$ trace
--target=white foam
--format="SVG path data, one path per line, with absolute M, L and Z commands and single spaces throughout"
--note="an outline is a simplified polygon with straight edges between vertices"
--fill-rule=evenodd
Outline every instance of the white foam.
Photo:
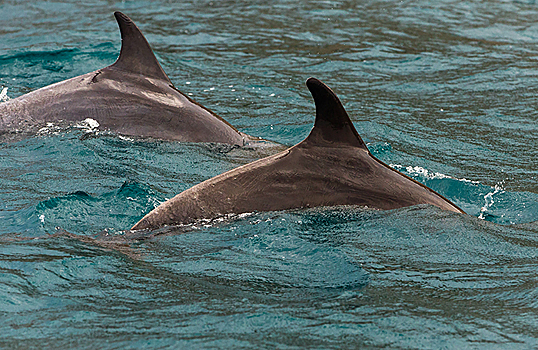
M 437 172 L 431 172 L 423 167 L 417 166 L 409 166 L 405 167 L 401 165 L 395 164 L 390 164 L 391 167 L 400 170 L 405 169 L 405 171 L 411 174 L 416 174 L 420 175 L 429 179 L 449 179 L 476 184 L 480 183 L 477 181 L 470 180 L 463 178 L 461 179 L 447 175 Z
M 0 93 L 0 101 L 7 101 L 11 99 L 7 96 L 8 87 L 3 87 L 1 92 Z
M 131 142 L 135 141 L 134 138 L 129 137 L 122 135 L 117 135 L 118 138 L 122 140 Z
M 484 196 L 485 203 L 483 207 L 481 208 L 480 212 L 479 219 L 485 219 L 485 215 L 488 210 L 495 202 L 493 198 L 493 196 L 499 193 L 504 193 L 505 191 L 502 186 L 501 184 L 497 184 L 496 186 L 495 184 L 494 191 L 490 192 Z
M 89 132 L 95 131 L 99 126 L 100 125 L 99 122 L 91 118 L 86 118 L 85 120 L 81 122 L 74 125 L 77 128 L 83 129 Z
M 51 122 L 47 122 L 45 126 L 39 129 L 37 132 L 38 135 L 57 135 L 60 133 L 61 129 L 62 128 L 58 126 Z
M 84 122 L 86 122 L 90 127 L 90 128 L 94 129 L 99 127 L 99 124 L 96 120 L 89 118 L 85 119 Z

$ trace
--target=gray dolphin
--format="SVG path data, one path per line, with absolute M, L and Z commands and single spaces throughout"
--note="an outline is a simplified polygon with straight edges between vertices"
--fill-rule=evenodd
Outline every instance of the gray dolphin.
M 207 180 L 179 194 L 157 207 L 133 226 L 130 230 L 153 229 L 168 225 L 188 224 L 200 219 L 212 219 L 226 214 L 262 211 L 271 211 L 322 206 L 355 205 L 378 209 L 392 209 L 420 204 L 431 204 L 443 209 L 459 213 L 465 213 L 460 208 L 428 187 L 402 174 L 372 156 L 354 127 L 339 99 L 331 89 L 315 78 L 309 78 L 306 83 L 314 99 L 316 107 L 316 117 L 314 126 L 308 137 L 298 144 L 282 152 L 239 167 Z
M 124 135 L 150 137 L 187 142 L 213 142 L 237 145 L 243 145 L 252 138 L 238 131 L 227 122 L 209 110 L 195 102 L 176 89 L 158 62 L 144 36 L 129 17 L 120 12 L 115 12 L 114 15 L 119 25 L 122 41 L 120 54 L 116 62 L 108 67 L 48 86 L 0 104 L 0 133 L 19 132 L 28 132 L 34 126 L 48 122 L 65 121 L 72 122 L 83 121 L 89 118 L 98 122 L 101 127 Z

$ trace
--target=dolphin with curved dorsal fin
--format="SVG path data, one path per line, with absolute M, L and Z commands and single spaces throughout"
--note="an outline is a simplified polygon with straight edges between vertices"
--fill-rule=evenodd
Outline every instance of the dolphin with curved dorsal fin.
M 48 86 L 0 104 L 0 133 L 19 131 L 26 132 L 36 125 L 60 121 L 77 122 L 92 119 L 98 122 L 100 127 L 123 135 L 147 137 L 188 142 L 214 142 L 241 146 L 253 138 L 238 131 L 224 120 L 209 110 L 193 101 L 175 88 L 161 67 L 144 36 L 130 18 L 119 12 L 114 13 L 120 29 L 122 42 L 120 54 L 116 62 L 108 67 Z
M 154 229 L 167 225 L 188 224 L 200 219 L 211 219 L 230 213 L 236 214 L 259 211 L 272 211 L 323 206 L 355 205 L 384 210 L 422 204 L 430 204 L 449 211 L 464 213 L 461 209 L 442 196 L 420 183 L 400 173 L 372 156 L 354 127 L 339 99 L 330 88 L 315 78 L 309 78 L 306 83 L 314 99 L 316 107 L 316 117 L 314 127 L 306 139 L 285 151 L 234 169 L 203 182 L 179 194 L 157 207 L 133 226 L 131 230 Z

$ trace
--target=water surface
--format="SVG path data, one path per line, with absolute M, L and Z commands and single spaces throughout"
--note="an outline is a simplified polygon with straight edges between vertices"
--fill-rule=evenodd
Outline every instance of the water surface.
M 303 82 L 312 75 L 329 84 L 341 99 L 357 129 L 375 156 L 447 197 L 470 215 L 459 215 L 424 206 L 382 212 L 350 207 L 323 208 L 231 216 L 224 220 L 202 223 L 153 239 L 114 246 L 70 238 L 64 231 L 83 237 L 124 237 L 124 232 L 159 203 L 204 180 L 265 155 L 268 150 L 240 149 L 208 144 L 184 144 L 154 140 L 136 140 L 83 127 L 48 128 L 33 137 L 0 145 L 0 347 L 9 348 L 382 348 L 532 348 L 538 344 L 537 263 L 538 247 L 537 106 L 538 78 L 538 9 L 533 1 L 372 1 L 184 1 L 180 3 L 161 1 L 24 2 L 5 1 L 0 4 L 0 98 L 4 100 L 114 63 L 121 43 L 112 11 L 119 10 L 130 16 L 147 37 L 163 67 L 176 86 L 244 132 L 290 146 L 302 140 L 312 127 L 315 106 Z

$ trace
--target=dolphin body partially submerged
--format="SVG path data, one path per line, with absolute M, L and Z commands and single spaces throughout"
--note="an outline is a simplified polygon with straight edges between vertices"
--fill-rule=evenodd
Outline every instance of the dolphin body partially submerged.
M 372 156 L 356 130 L 338 98 L 330 88 L 315 78 L 309 78 L 306 83 L 314 99 L 316 107 L 316 117 L 314 126 L 308 137 L 298 144 L 282 152 L 237 168 L 207 180 L 179 194 L 157 207 L 133 226 L 130 230 L 153 229 L 168 225 L 188 224 L 201 219 L 212 219 L 226 214 L 262 211 L 272 211 L 323 206 L 354 205 L 385 210 L 421 204 L 430 204 L 449 211 L 464 213 L 460 208 L 428 187 L 402 174 Z
M 116 62 L 108 67 L 48 86 L 0 104 L 0 133 L 28 132 L 32 127 L 50 122 L 76 122 L 91 119 L 96 120 L 100 127 L 123 135 L 149 137 L 186 142 L 213 142 L 242 146 L 253 138 L 238 131 L 227 122 L 209 110 L 195 102 L 176 89 L 158 62 L 144 36 L 129 17 L 120 12 L 114 13 L 120 29 L 122 41 L 121 52 Z

